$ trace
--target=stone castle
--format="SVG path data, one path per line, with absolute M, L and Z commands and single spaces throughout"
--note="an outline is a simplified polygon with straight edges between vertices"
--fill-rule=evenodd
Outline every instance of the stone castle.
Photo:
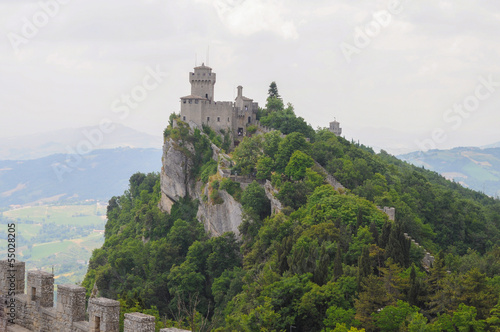
M 56 305 L 54 307 L 54 274 L 42 271 L 28 271 L 25 294 L 25 262 L 17 262 L 12 264 L 5 260 L 0 260 L 0 332 L 98 332 L 119 332 L 120 302 L 106 298 L 90 297 L 88 303 L 88 321 L 86 317 L 86 311 L 85 307 L 86 301 L 85 288 L 74 285 L 58 285 Z M 155 317 L 140 313 L 125 313 L 124 332 L 155 332 Z M 168 332 L 187 331 L 174 328 L 160 329 L 161 332 Z
M 216 82 L 216 74 L 211 71 L 213 69 L 203 64 L 194 68 L 194 72 L 189 72 L 189 80 L 191 84 L 191 94 L 181 98 L 181 109 L 180 113 L 182 121 L 195 125 L 200 128 L 204 125 L 206 125 L 217 131 L 223 130 L 232 133 L 233 137 L 246 136 L 246 130 L 247 126 L 256 124 L 257 119 L 258 103 L 242 95 L 243 86 L 238 86 L 238 94 L 234 102 L 228 101 L 215 101 L 214 96 L 214 86 Z
M 233 138 L 247 136 L 246 128 L 251 125 L 256 125 L 265 132 L 270 130 L 262 127 L 257 119 L 257 113 L 259 108 L 258 103 L 249 98 L 243 96 L 243 88 L 241 85 L 237 87 L 238 93 L 234 102 L 228 101 L 215 101 L 214 96 L 214 88 L 216 81 L 216 75 L 211 68 L 202 63 L 201 66 L 194 67 L 194 72 L 189 72 L 189 81 L 191 85 L 191 94 L 180 98 L 181 102 L 181 108 L 180 112 L 181 120 L 201 129 L 203 125 L 211 127 L 215 131 L 223 131 L 232 133 Z M 329 130 L 337 136 L 342 135 L 342 129 L 339 122 L 335 120 L 329 123 Z

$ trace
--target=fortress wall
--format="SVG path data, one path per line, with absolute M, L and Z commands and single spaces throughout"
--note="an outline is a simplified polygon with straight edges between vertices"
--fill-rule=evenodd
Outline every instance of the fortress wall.
M 184 100 L 181 100 L 181 120 L 185 122 L 187 122 L 191 121 L 197 124 L 197 125 L 201 126 L 202 104 L 203 106 L 202 101 L 200 101 L 197 105 L 193 99 L 191 105 L 187 100 L 185 104 L 184 102 L 183 104 Z
M 126 332 L 155 332 L 155 317 L 141 313 L 125 313 L 124 330 Z
M 57 303 L 56 307 L 57 311 L 57 321 L 59 325 L 59 331 L 66 331 L 71 332 L 72 328 L 74 322 L 83 321 L 85 320 L 85 289 L 86 288 L 74 285 L 59 285 L 57 289 Z
M 10 263 L 6 260 L 0 260 L 0 292 L 3 294 L 8 294 L 9 288 L 14 289 L 15 294 L 23 294 L 25 286 L 25 262 L 18 262 Z
M 57 303 L 55 307 L 53 302 L 54 288 L 54 275 L 43 271 L 28 271 L 27 282 L 27 294 L 24 294 L 25 266 L 24 262 L 19 262 L 12 266 L 6 261 L 0 261 L 0 332 L 12 331 L 57 332 L 119 332 L 119 322 L 120 302 L 104 298 L 91 298 L 88 305 L 89 321 L 85 321 L 85 288 L 74 285 L 59 285 L 57 292 Z M 155 317 L 143 314 L 135 313 L 126 315 L 124 332 L 155 332 Z M 8 295 L 10 285 L 18 290 L 14 297 Z M 11 297 L 13 301 L 13 309 L 9 305 Z M 12 317 L 14 324 L 8 322 Z M 13 313 L 10 317 L 11 308 Z
M 90 298 L 88 307 L 89 317 L 89 332 L 98 332 L 102 331 L 113 332 L 119 332 L 119 317 L 120 303 L 117 301 L 104 298 Z
M 230 131 L 232 127 L 233 102 L 211 102 L 203 105 L 202 109 L 201 122 L 206 125 L 208 125 L 213 129 L 217 131 L 220 130 Z

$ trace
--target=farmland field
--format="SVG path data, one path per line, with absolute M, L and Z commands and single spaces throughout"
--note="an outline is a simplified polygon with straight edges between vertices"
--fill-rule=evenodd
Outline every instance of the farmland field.
M 54 271 L 56 284 L 70 283 L 74 284 L 82 281 L 87 269 L 87 264 L 93 250 L 100 247 L 104 240 L 103 232 L 105 223 L 106 205 L 93 203 L 85 205 L 48 205 L 15 209 L 2 212 L 0 220 L 0 259 L 6 259 L 6 236 L 8 223 L 15 223 L 16 235 L 16 259 L 26 262 L 26 269 L 39 269 L 50 272 Z

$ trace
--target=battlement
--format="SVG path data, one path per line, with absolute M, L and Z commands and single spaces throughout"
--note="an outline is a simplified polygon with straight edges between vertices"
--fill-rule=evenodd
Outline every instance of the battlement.
M 12 264 L 4 260 L 0 260 L 0 332 L 15 331 L 29 331 L 40 332 L 44 331 L 63 332 L 119 332 L 120 302 L 105 298 L 90 298 L 88 302 L 88 309 L 89 321 L 85 320 L 85 307 L 86 303 L 85 288 L 75 285 L 58 285 L 56 305 L 54 307 L 54 274 L 36 270 L 27 272 L 27 292 L 24 294 L 25 276 L 25 262 L 17 262 Z M 155 317 L 140 313 L 130 313 L 125 315 L 124 332 L 155 332 Z M 175 331 L 166 328 L 165 331 Z
M 384 206 L 384 207 L 377 206 L 378 209 L 383 212 L 388 216 L 389 220 L 395 221 L 396 211 L 394 207 L 388 207 Z

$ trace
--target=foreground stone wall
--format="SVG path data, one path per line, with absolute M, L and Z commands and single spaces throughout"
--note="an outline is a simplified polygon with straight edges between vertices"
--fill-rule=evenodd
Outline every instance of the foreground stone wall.
M 24 291 L 25 269 L 24 261 L 13 264 L 0 260 L 0 332 L 24 332 L 28 331 L 43 332 L 119 332 L 120 302 L 104 298 L 90 298 L 88 306 L 89 321 L 85 320 L 85 288 L 74 285 L 58 285 L 56 306 L 54 306 L 54 275 L 43 271 L 28 271 L 26 295 Z M 139 313 L 125 314 L 124 332 L 155 332 L 155 317 Z

